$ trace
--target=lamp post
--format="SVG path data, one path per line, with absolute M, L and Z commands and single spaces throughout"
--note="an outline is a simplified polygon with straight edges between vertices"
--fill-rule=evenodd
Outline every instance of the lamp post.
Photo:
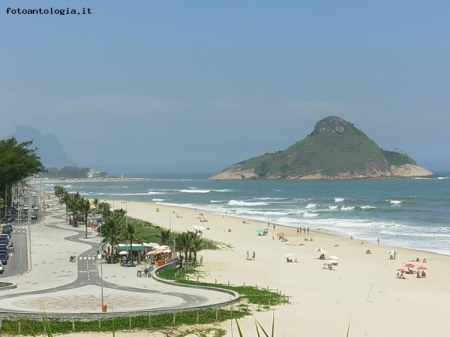
M 124 203 L 126 208 L 126 213 L 125 217 L 126 223 L 126 228 L 128 227 L 127 224 L 128 224 L 127 219 L 128 221 L 128 217 L 127 212 L 128 214 L 127 207 L 127 202 L 123 201 L 120 203 Z M 130 250 L 130 256 L 127 258 L 130 258 L 132 253 Z M 131 250 L 131 247 L 130 248 Z
M 29 247 L 28 252 L 29 250 L 29 259 L 28 257 L 29 263 L 29 271 L 31 271 L 32 265 L 32 260 L 31 241 L 31 221 L 30 217 L 31 217 L 30 207 L 28 205 L 28 211 L 27 209 L 28 217 L 28 231 Z M 28 202 L 32 201 L 31 200 L 31 193 L 28 189 Z
M 104 312 L 104 303 L 103 284 L 103 267 L 102 269 L 103 264 L 103 260 L 102 256 L 103 250 L 102 241 L 100 241 L 100 251 L 98 255 L 97 256 L 98 261 L 99 259 L 100 266 L 100 270 L 101 288 L 101 304 L 102 312 Z M 102 238 L 101 234 L 100 237 L 101 238 Z
M 127 225 L 127 219 L 128 217 L 127 212 L 128 214 L 127 207 L 127 202 L 123 201 L 120 203 L 124 203 L 126 208 L 126 217 L 125 215 L 126 223 L 126 227 Z

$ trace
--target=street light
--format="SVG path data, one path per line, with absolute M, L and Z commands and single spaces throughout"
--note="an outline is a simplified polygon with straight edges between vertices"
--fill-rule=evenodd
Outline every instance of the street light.
M 124 203 L 126 207 L 126 218 L 125 216 L 126 222 L 126 227 L 127 225 L 127 217 L 128 219 L 127 212 L 128 212 L 127 209 L 127 202 L 123 201 L 120 203 Z
M 120 203 L 124 203 L 126 207 L 126 213 L 125 217 L 126 221 L 126 228 L 128 227 L 127 224 L 128 215 L 126 214 L 128 213 L 127 208 L 127 202 L 123 201 Z M 127 258 L 130 258 L 132 253 L 130 250 L 130 256 Z M 131 260 L 132 262 L 132 257 Z M 130 248 L 131 250 L 131 247 Z
M 28 208 L 27 212 L 28 214 L 28 230 L 29 248 L 29 271 L 31 271 L 32 265 L 32 260 L 31 241 L 31 213 L 29 207 Z M 28 190 L 28 202 L 32 201 L 31 200 L 31 193 L 29 189 Z
M 98 261 L 99 259 L 100 265 L 100 270 L 101 288 L 101 304 L 102 312 L 104 312 L 104 303 L 103 284 L 103 267 L 102 269 L 103 264 L 103 260 L 102 255 L 103 251 L 102 240 L 100 243 L 100 251 L 98 255 L 97 256 Z M 101 238 L 102 238 L 101 234 L 100 237 Z

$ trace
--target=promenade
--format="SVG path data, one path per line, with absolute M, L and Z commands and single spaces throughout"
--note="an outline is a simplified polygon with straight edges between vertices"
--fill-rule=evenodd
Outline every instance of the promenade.
M 107 305 L 107 313 L 158 312 L 175 311 L 197 307 L 212 306 L 229 301 L 233 297 L 226 293 L 189 287 L 181 287 L 156 281 L 156 279 L 136 276 L 137 270 L 145 265 L 127 268 L 114 264 L 102 263 L 96 259 L 101 237 L 88 227 L 88 238 L 85 238 L 85 227 L 75 228 L 65 223 L 65 209 L 59 205 L 55 198 L 49 201 L 49 210 L 44 221 L 31 225 L 31 270 L 15 276 L 1 278 L 1 282 L 9 282 L 15 284 L 16 288 L 0 291 L 0 312 L 3 317 L 21 313 L 72 314 L 87 314 L 102 313 L 102 305 Z M 71 254 L 76 254 L 77 262 L 72 264 L 69 260 Z M 18 231 L 28 230 L 26 226 L 15 229 Z

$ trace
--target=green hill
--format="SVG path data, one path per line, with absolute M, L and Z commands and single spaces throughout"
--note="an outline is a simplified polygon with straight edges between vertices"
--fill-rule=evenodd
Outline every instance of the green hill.
M 404 154 L 382 150 L 361 131 L 352 124 L 338 117 L 332 116 L 317 122 L 312 133 L 302 140 L 294 144 L 285 150 L 274 153 L 269 153 L 243 161 L 229 167 L 215 175 L 210 179 L 322 179 L 345 178 L 365 178 L 407 176 L 428 176 L 434 174 L 417 166 L 414 160 Z M 402 167 L 401 173 L 396 172 Z

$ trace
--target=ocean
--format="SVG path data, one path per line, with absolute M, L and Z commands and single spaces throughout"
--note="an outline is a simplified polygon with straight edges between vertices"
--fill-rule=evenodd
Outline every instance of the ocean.
M 81 182 L 62 184 L 68 191 L 77 191 L 86 197 L 104 200 L 122 200 L 130 202 L 150 202 L 191 208 L 255 220 L 294 227 L 308 227 L 312 229 L 374 242 L 379 238 L 382 244 L 414 249 L 450 255 L 450 184 L 449 173 L 441 173 L 440 178 L 418 179 L 345 180 L 293 181 L 209 181 L 206 175 L 149 178 L 125 181 Z M 53 189 L 52 185 L 46 185 L 46 189 Z

